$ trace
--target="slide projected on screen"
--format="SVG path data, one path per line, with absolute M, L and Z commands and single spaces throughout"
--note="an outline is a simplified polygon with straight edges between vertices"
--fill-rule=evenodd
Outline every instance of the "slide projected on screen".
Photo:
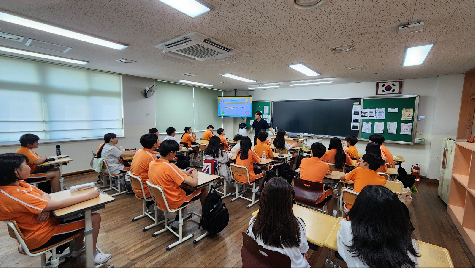
M 218 116 L 229 117 L 252 117 L 251 110 L 252 112 L 252 97 L 218 97 Z

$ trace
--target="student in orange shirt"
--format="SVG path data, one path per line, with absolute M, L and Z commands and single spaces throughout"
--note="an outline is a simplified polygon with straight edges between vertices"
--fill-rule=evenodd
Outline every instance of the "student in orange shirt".
M 159 135 L 158 129 L 156 128 L 151 128 L 150 130 L 149 128 L 149 133 L 154 134 L 157 136 L 157 139 Z M 159 147 L 161 142 L 160 139 L 158 139 L 157 140 L 158 145 L 157 148 Z
M 326 150 L 325 146 L 318 142 L 316 142 L 311 145 L 311 158 L 303 158 L 300 165 L 300 178 L 307 181 L 318 182 L 323 183 L 323 180 L 326 175 L 332 173 L 329 169 L 329 165 L 319 159 L 325 154 Z M 324 202 L 326 198 L 331 198 L 332 194 L 332 191 L 330 187 L 325 186 L 323 195 L 315 202 L 319 203 Z M 330 200 L 328 203 L 328 210 L 333 211 L 332 201 Z
M 347 164 L 345 165 L 352 165 L 352 161 L 351 159 L 343 150 L 342 144 L 340 139 L 336 137 L 332 137 L 334 138 L 331 138 L 328 150 L 321 158 L 322 161 L 329 163 L 335 164 L 335 168 L 338 169 L 342 169 L 345 163 Z
M 228 145 L 226 138 L 224 137 L 225 135 L 225 130 L 223 128 L 219 128 L 217 131 L 218 135 L 219 135 L 220 141 L 222 145 L 224 150 L 227 151 L 228 151 L 229 148 Z
M 262 157 L 265 153 L 265 157 L 269 159 L 273 159 L 274 155 L 270 147 L 266 142 L 268 137 L 268 133 L 266 131 L 262 131 L 258 133 L 258 136 L 257 143 L 254 147 L 254 152 L 260 157 Z
M 273 141 L 273 144 L 276 150 L 276 152 L 281 151 L 287 153 L 288 153 L 288 149 L 289 150 L 295 146 L 296 144 L 294 143 L 290 145 L 286 142 L 285 137 L 286 131 L 283 129 L 279 129 L 277 132 L 276 137 Z
M 351 159 L 355 160 L 359 159 L 358 151 L 355 146 L 355 145 L 358 141 L 358 140 L 355 136 L 351 135 L 347 135 L 349 136 L 346 136 L 345 140 L 347 148 L 346 147 L 345 152 Z
M 211 137 L 215 135 L 213 133 L 214 127 L 211 125 L 210 124 L 207 128 L 207 130 L 203 133 L 202 140 L 210 140 Z
M 150 198 L 150 194 L 149 189 L 147 183 L 148 177 L 149 165 L 152 161 L 157 160 L 156 152 L 154 150 L 158 148 L 158 137 L 154 134 L 150 133 L 144 135 L 140 137 L 140 142 L 143 147 L 143 149 L 137 151 L 133 159 L 130 167 L 130 171 L 132 174 L 141 178 L 146 197 L 146 198 Z M 133 188 L 134 192 L 138 197 L 143 198 L 142 191 L 140 188 Z M 149 207 L 155 203 L 152 201 L 148 201 L 146 205 Z
M 39 138 L 37 135 L 28 133 L 21 136 L 19 141 L 21 146 L 17 149 L 16 153 L 25 155 L 28 158 L 27 163 L 31 170 L 33 176 L 37 175 L 42 176 L 46 175 L 46 179 L 50 180 L 51 187 L 53 190 L 53 192 L 57 192 L 61 191 L 60 186 L 60 169 L 51 166 L 41 167 L 36 166 L 45 162 L 47 158 L 46 156 L 40 156 L 32 149 L 38 148 L 38 144 Z M 49 185 L 45 190 L 49 193 Z
M 366 154 L 368 154 L 372 153 L 376 155 L 382 155 L 380 145 L 376 143 L 372 142 L 371 142 L 367 144 L 366 149 Z M 386 173 L 388 169 L 387 164 L 386 166 L 385 162 L 383 157 L 383 164 L 375 171 L 378 172 Z
M 83 243 L 85 223 L 84 219 L 80 218 L 66 222 L 62 222 L 51 215 L 51 211 L 73 205 L 99 196 L 99 190 L 88 191 L 88 193 L 59 201 L 51 200 L 50 195 L 23 181 L 30 176 L 30 168 L 27 163 L 28 159 L 25 155 L 8 153 L 0 155 L 0 221 L 15 220 L 24 235 L 25 243 L 30 251 L 34 251 L 51 246 L 80 232 L 82 235 L 75 239 L 75 244 L 71 256 L 76 257 L 80 255 L 83 247 Z M 92 215 L 92 230 L 94 254 L 94 263 L 97 265 L 104 263 L 111 258 L 111 255 L 102 253 L 96 250 L 97 237 L 99 233 L 101 217 L 95 211 Z
M 169 162 L 174 159 L 176 154 L 179 149 L 179 144 L 175 141 L 169 140 L 165 140 L 161 145 L 159 149 L 160 153 L 160 158 L 150 163 L 149 168 L 149 179 L 150 183 L 162 187 L 166 197 L 169 208 L 173 210 L 185 205 L 192 201 L 200 199 L 202 206 L 204 205 L 204 202 L 208 193 L 208 188 L 207 186 L 197 190 L 192 193 L 188 194 L 179 186 L 186 185 L 193 187 L 198 186 L 198 174 L 197 170 L 193 168 L 183 172 L 175 165 Z M 165 203 L 158 203 L 158 207 L 165 208 Z
M 236 154 L 236 165 L 247 167 L 249 174 L 249 178 L 250 182 L 254 181 L 261 178 L 259 182 L 259 189 L 262 189 L 262 185 L 264 181 L 265 174 L 266 173 L 254 167 L 254 163 L 260 163 L 260 158 L 255 152 L 251 150 L 252 143 L 249 137 L 243 136 L 241 140 L 241 149 L 238 150 Z M 234 178 L 240 182 L 247 183 L 247 178 L 243 176 L 235 175 Z
M 185 127 L 184 130 L 185 133 L 182 135 L 181 142 L 179 143 L 183 144 L 187 144 L 187 147 L 190 148 L 192 143 L 196 141 L 196 135 L 194 131 L 192 131 L 191 127 Z
M 395 166 L 392 154 L 390 152 L 383 144 L 385 140 L 384 136 L 376 134 L 372 134 L 374 135 L 370 135 L 369 139 L 370 141 L 378 144 L 379 146 L 380 144 L 381 153 L 381 157 L 386 161 L 384 162 L 389 163 L 391 168 L 394 168 Z

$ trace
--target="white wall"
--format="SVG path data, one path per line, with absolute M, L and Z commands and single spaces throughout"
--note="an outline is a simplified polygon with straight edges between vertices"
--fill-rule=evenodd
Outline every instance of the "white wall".
M 399 155 L 404 157 L 406 161 L 402 166 L 409 172 L 412 165 L 418 163 L 421 167 L 421 174 L 432 179 L 438 179 L 442 139 L 446 137 L 454 137 L 456 133 L 458 117 L 460 106 L 464 74 L 417 79 L 404 79 L 402 91 L 404 95 L 420 95 L 419 114 L 426 116 L 424 120 L 417 122 L 418 137 L 425 137 L 425 145 L 403 145 L 386 143 L 386 145 L 393 155 Z M 254 101 L 265 100 L 276 101 L 280 100 L 303 99 L 345 98 L 358 97 L 367 97 L 375 95 L 375 82 L 358 83 L 312 86 L 289 88 L 283 88 L 253 91 L 245 93 L 252 95 Z M 356 145 L 359 152 L 363 152 L 367 142 L 361 142 Z M 329 141 L 324 138 L 323 143 L 327 145 Z

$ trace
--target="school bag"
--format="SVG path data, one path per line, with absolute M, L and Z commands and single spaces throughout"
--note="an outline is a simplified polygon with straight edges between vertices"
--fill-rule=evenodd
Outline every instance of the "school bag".
M 398 169 L 398 180 L 402 182 L 405 189 L 406 187 L 409 188 L 410 188 L 415 184 L 416 176 L 412 175 L 408 175 L 407 171 L 404 168 L 400 167 Z
M 229 213 L 227 208 L 222 200 L 220 195 L 216 192 L 213 186 L 211 186 L 211 189 L 205 201 L 202 215 L 199 226 L 206 230 L 210 236 L 213 236 L 220 232 L 228 225 L 229 219 Z

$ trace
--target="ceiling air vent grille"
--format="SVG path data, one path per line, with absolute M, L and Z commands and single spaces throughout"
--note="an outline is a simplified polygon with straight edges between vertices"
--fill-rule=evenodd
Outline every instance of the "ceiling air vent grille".
M 228 57 L 237 53 L 238 52 L 208 37 L 198 33 L 194 32 L 163 43 L 156 46 L 156 48 L 162 49 L 164 53 L 176 54 L 190 58 L 200 61 L 220 59 Z
M 4 32 L 0 32 L 0 38 L 1 38 L 13 41 L 22 42 L 24 39 L 24 37 L 17 35 Z

